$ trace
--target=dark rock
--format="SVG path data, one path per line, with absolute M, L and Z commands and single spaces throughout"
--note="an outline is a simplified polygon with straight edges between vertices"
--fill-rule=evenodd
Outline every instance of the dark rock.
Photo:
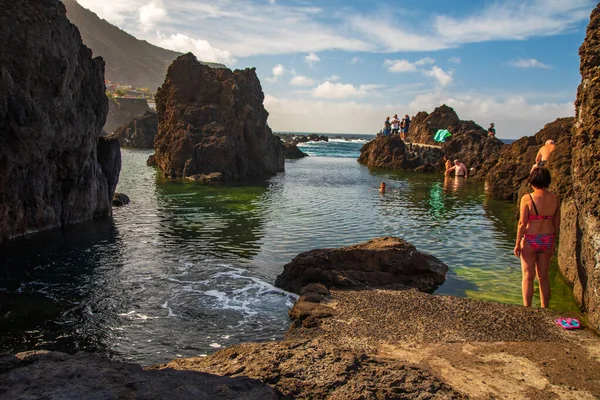
M 358 159 L 359 163 L 372 167 L 402 170 L 435 171 L 435 166 L 442 158 L 442 152 L 440 148 L 411 145 L 406 145 L 399 136 L 394 135 L 392 136 L 379 136 L 375 139 L 363 145 L 361 149 L 361 154 Z
M 305 143 L 310 141 L 310 140 L 307 136 L 303 135 L 302 135 L 294 137 L 294 141 L 297 143 Z
M 401 239 L 390 237 L 376 239 L 357 245 L 333 249 L 323 249 L 313 250 L 300 254 L 284 267 L 284 271 L 276 279 L 275 285 L 291 292 L 300 293 L 304 286 L 314 283 L 319 283 L 328 288 L 356 288 L 402 286 L 416 288 L 423 291 L 433 291 L 445 281 L 448 266 L 434 257 L 417 251 L 415 247 Z
M 122 193 L 115 193 L 112 202 L 113 206 L 117 206 L 118 207 L 126 205 L 130 203 L 130 199 L 126 194 Z
M 109 199 L 112 199 L 116 189 L 122 164 L 121 155 L 119 144 L 119 140 L 105 137 L 101 137 L 98 139 L 97 152 L 97 158 L 108 184 L 108 195 Z
M 307 157 L 308 155 L 300 150 L 295 143 L 286 143 L 285 145 L 284 143 L 285 158 L 288 159 L 297 159 Z
M 596 329 L 600 331 L 600 161 L 597 157 L 600 153 L 600 79 L 598 73 L 600 66 L 600 3 L 592 13 L 585 40 L 579 50 L 581 60 L 580 69 L 582 80 L 577 92 L 575 120 L 572 141 L 572 162 L 573 198 L 563 202 L 562 209 L 565 230 L 560 233 L 559 260 L 562 253 L 561 268 L 567 280 L 574 284 L 574 297 L 588 314 L 590 324 Z M 563 238 L 567 239 L 563 246 Z
M 180 57 L 170 66 L 164 83 L 156 95 L 157 108 L 159 119 L 159 132 L 155 139 L 156 162 L 166 177 L 182 177 L 220 173 L 225 180 L 274 174 L 284 170 L 284 150 L 280 139 L 273 135 L 267 124 L 268 113 L 263 106 L 264 95 L 254 68 L 232 71 L 228 69 L 213 69 L 201 64 L 191 53 Z
M 185 399 L 241 399 L 278 399 L 277 392 L 265 384 L 257 380 L 245 377 L 225 377 L 191 371 L 178 371 L 169 369 L 157 370 L 143 370 L 139 365 L 116 362 L 95 355 L 80 353 L 72 356 L 57 352 L 33 351 L 10 356 L 3 356 L 0 360 L 0 392 L 3 398 L 22 399 L 142 399 L 166 399 L 170 398 Z
M 0 240 L 51 227 L 61 226 L 111 214 L 111 199 L 118 177 L 120 152 L 109 143 L 98 140 L 104 125 L 108 108 L 104 83 L 104 61 L 99 58 L 92 59 L 92 52 L 82 44 L 78 29 L 67 20 L 63 4 L 57 1 L 38 0 L 18 1 L 0 0 L 0 76 L 0 188 Z
M 158 131 L 158 118 L 156 112 L 146 112 L 143 116 L 136 118 L 128 124 L 117 129 L 110 137 L 116 138 L 119 140 L 121 147 L 142 148 L 154 148 L 154 139 Z
M 138 118 L 151 111 L 151 110 L 146 99 L 126 98 L 109 98 L 109 110 L 104 128 L 107 133 L 111 134 L 121 127 L 125 126 L 130 123 L 135 119 Z
M 155 154 L 153 154 L 149 156 L 147 160 L 147 166 L 153 167 L 157 167 L 157 163 Z
M 556 193 L 563 200 L 572 194 L 572 182 L 570 170 L 571 160 L 571 142 L 574 117 L 561 118 L 547 125 L 532 137 L 524 137 L 500 149 L 497 158 L 493 157 L 484 163 L 482 169 L 487 172 L 485 179 L 487 192 L 491 197 L 504 200 L 518 200 L 528 189 L 527 181 L 538 151 L 546 140 L 553 139 L 556 144 L 556 148 L 551 154 L 546 166 L 550 171 L 552 178 L 552 185 L 550 189 Z

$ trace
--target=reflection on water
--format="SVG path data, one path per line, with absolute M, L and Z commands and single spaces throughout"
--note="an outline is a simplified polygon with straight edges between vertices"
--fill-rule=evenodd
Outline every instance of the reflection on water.
M 112 222 L 85 224 L 60 231 L 46 232 L 0 246 L 0 350 L 11 352 L 34 348 L 101 351 L 145 364 L 167 361 L 175 357 L 203 355 L 223 346 L 243 341 L 279 339 L 288 326 L 287 310 L 296 297 L 271 286 L 285 263 L 304 250 L 353 244 L 386 235 L 399 236 L 446 262 L 451 268 L 447 281 L 437 292 L 520 304 L 520 264 L 512 254 L 515 228 L 514 205 L 485 199 L 483 186 L 475 181 L 438 175 L 371 170 L 360 165 L 352 158 L 311 157 L 286 163 L 286 171 L 267 180 L 228 185 L 204 185 L 193 182 L 164 180 L 144 164 L 149 152 L 124 150 L 120 190 L 131 197 L 131 205 L 115 210 Z M 553 268 L 553 307 L 572 309 L 574 305 L 570 291 Z M 388 183 L 384 195 L 377 190 L 381 181 Z

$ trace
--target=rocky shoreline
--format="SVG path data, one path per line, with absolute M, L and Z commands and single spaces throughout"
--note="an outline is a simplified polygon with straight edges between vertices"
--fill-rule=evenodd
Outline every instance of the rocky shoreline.
M 268 343 L 247 343 L 231 346 L 207 357 L 180 359 L 142 369 L 135 365 L 105 360 L 100 357 L 81 353 L 70 356 L 62 353 L 30 352 L 0 358 L 0 395 L 18 399 L 26 393 L 30 396 L 111 398 L 157 396 L 162 398 L 201 399 L 391 399 L 536 398 L 593 399 L 600 396 L 600 338 L 589 330 L 563 331 L 554 324 L 554 318 L 565 315 L 553 311 L 429 294 L 411 287 L 428 290 L 430 285 L 415 282 L 411 270 L 413 257 L 430 257 L 428 270 L 435 271 L 437 261 L 402 240 L 388 237 L 345 248 L 316 250 L 302 254 L 286 266 L 287 273 L 278 281 L 290 283 L 301 296 L 290 311 L 291 325 L 283 341 Z M 326 279 L 327 284 L 302 278 L 307 270 L 336 272 L 338 279 Z M 391 273 L 397 279 L 392 289 L 379 289 L 378 271 Z M 363 275 L 358 275 L 356 267 L 347 267 L 348 258 L 372 260 L 362 266 Z M 335 284 L 353 281 L 350 289 L 336 289 Z M 328 276 L 314 272 L 311 277 Z M 331 266 L 322 266 L 327 259 Z

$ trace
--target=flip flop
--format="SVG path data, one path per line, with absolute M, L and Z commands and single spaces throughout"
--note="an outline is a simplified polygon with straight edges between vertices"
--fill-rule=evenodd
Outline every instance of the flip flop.
M 573 329 L 573 327 L 569 324 L 565 318 L 558 318 L 554 320 L 555 324 L 556 324 L 562 328 L 568 330 Z
M 580 329 L 581 327 L 580 321 L 574 318 L 566 318 L 566 322 L 570 325 L 571 325 L 572 329 Z

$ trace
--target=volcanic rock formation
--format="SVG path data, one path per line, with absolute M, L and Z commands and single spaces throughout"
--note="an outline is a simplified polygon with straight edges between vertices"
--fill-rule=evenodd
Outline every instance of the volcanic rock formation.
M 291 262 L 284 266 L 284 272 L 277 277 L 275 285 L 289 291 L 300 293 L 301 289 L 310 283 L 319 283 L 326 287 L 349 288 L 384 287 L 388 286 L 417 288 L 423 291 L 431 292 L 441 285 L 445 280 L 448 266 L 434 257 L 417 251 L 415 247 L 404 240 L 392 237 L 384 237 L 356 245 L 334 249 L 318 249 L 299 254 Z
M 553 139 L 556 144 L 556 149 L 551 154 L 546 166 L 550 171 L 552 178 L 551 190 L 557 194 L 559 198 L 564 199 L 572 194 L 571 159 L 571 142 L 574 117 L 560 118 L 553 122 L 545 125 L 545 127 L 533 136 L 522 138 L 501 148 L 497 157 L 490 158 L 481 169 L 488 171 L 485 179 L 487 192 L 491 197 L 504 200 L 518 200 L 528 188 L 527 181 L 538 151 L 548 139 Z
M 66 19 L 64 5 L 58 1 L 38 0 L 22 1 L 0 0 L 0 159 L 0 240 L 51 227 L 60 226 L 111 214 L 111 202 L 120 169 L 120 149 L 111 141 L 99 140 L 108 109 L 104 83 L 104 61 L 100 58 L 92 59 L 92 52 L 83 45 L 77 28 Z
M 284 143 L 284 149 L 285 159 L 297 159 L 307 157 L 308 155 L 300 150 L 295 143 Z
M 150 111 L 140 117 L 136 118 L 128 124 L 117 129 L 110 137 L 118 139 L 121 147 L 142 148 L 154 148 L 154 139 L 158 131 L 158 118 L 156 113 Z
M 577 92 L 575 122 L 572 141 L 573 198 L 562 202 L 563 221 L 559 254 L 559 262 L 564 276 L 574 284 L 574 294 L 584 311 L 588 311 L 589 321 L 595 328 L 600 331 L 600 55 L 600 3 L 592 13 L 585 40 L 579 50 L 581 60 L 580 69 L 582 80 Z
M 437 169 L 442 168 L 442 158 L 443 154 L 440 148 L 407 144 L 397 135 L 391 136 L 379 136 L 373 140 L 363 145 L 361 149 L 361 154 L 358 159 L 359 163 L 372 167 L 380 168 L 410 170 L 424 172 L 432 172 Z
M 398 137 L 379 137 L 363 146 L 358 161 L 368 166 L 394 169 L 443 172 L 444 164 L 442 160 L 443 154 L 451 160 L 458 159 L 466 165 L 468 169 L 474 168 L 471 173 L 483 178 L 486 171 L 481 169 L 486 160 L 497 157 L 498 151 L 504 146 L 503 142 L 495 138 L 489 138 L 486 131 L 480 126 L 471 121 L 461 121 L 455 111 L 447 105 L 438 106 L 430 115 L 426 112 L 420 112 L 413 118 L 407 140 L 414 144 L 421 144 L 438 147 L 435 151 L 430 148 L 422 147 L 409 147 L 407 151 L 405 146 Z M 439 129 L 449 129 L 453 135 L 441 144 L 434 141 L 433 137 Z
M 200 180 L 203 175 L 219 175 L 225 180 L 274 174 L 284 170 L 284 150 L 280 139 L 273 135 L 267 124 L 268 113 L 263 106 L 264 95 L 254 68 L 232 71 L 228 69 L 213 69 L 200 63 L 190 52 L 180 57 L 170 66 L 164 83 L 157 93 L 156 98 L 159 121 L 159 132 L 155 139 L 155 161 L 166 177 L 189 177 Z

